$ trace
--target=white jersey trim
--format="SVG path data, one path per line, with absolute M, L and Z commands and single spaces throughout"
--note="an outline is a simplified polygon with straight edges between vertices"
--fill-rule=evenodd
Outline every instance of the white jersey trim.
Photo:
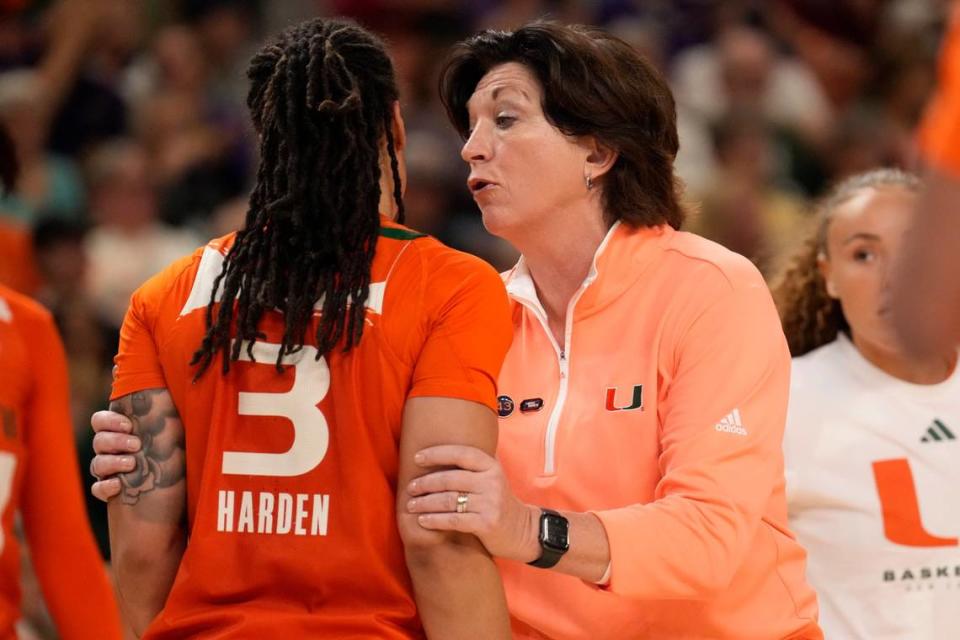
M 204 308 L 210 303 L 214 283 L 222 268 L 224 255 L 219 251 L 209 246 L 204 248 L 199 267 L 189 296 L 179 314 L 182 317 L 197 309 Z M 222 290 L 217 292 L 217 302 L 222 298 Z
M 224 255 L 218 250 L 209 246 L 204 249 L 195 279 L 189 295 L 179 315 L 184 316 L 200 308 L 204 308 L 210 303 L 214 282 L 221 272 L 223 265 Z M 382 315 L 385 295 L 386 281 L 382 282 L 370 282 L 369 291 L 365 306 L 375 313 Z M 324 300 L 322 296 L 314 306 L 315 311 L 321 311 Z M 216 302 L 222 298 L 222 288 L 217 293 Z

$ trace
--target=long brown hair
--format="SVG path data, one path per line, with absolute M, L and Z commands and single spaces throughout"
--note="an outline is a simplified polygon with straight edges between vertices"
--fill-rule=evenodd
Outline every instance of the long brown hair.
M 862 190 L 889 186 L 900 187 L 913 192 L 919 191 L 921 182 L 916 175 L 895 168 L 881 168 L 854 175 L 838 183 L 815 206 L 816 225 L 813 232 L 790 262 L 772 290 L 779 310 L 783 327 L 792 356 L 799 356 L 835 340 L 840 331 L 850 334 L 850 326 L 844 314 L 839 300 L 830 297 L 818 265 L 819 256 L 829 256 L 827 248 L 827 233 L 835 209 Z

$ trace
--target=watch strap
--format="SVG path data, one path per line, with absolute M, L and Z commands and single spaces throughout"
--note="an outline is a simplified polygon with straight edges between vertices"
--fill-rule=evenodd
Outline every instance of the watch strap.
M 541 556 L 537 559 L 528 563 L 530 566 L 546 569 L 554 567 L 560 560 L 564 554 L 564 552 L 554 550 L 544 546 L 541 543 Z

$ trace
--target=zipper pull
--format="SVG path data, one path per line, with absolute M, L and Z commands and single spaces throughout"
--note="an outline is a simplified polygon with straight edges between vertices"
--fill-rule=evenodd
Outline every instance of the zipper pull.
M 561 379 L 566 378 L 568 371 L 568 363 L 566 357 L 565 351 L 560 351 L 560 359 L 559 363 L 560 367 L 560 375 Z

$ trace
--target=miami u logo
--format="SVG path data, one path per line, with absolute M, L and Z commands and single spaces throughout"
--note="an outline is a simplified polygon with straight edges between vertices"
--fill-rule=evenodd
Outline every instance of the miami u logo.
M 643 385 L 633 385 L 632 398 L 629 406 L 622 406 L 618 407 L 616 404 L 618 393 L 618 387 L 613 387 L 607 388 L 606 395 L 606 400 L 605 407 L 607 411 L 626 411 L 642 409 L 643 399 Z
M 914 479 L 909 461 L 902 458 L 877 461 L 872 464 L 874 476 L 881 504 L 884 526 L 884 532 L 887 539 L 897 544 L 914 547 L 933 547 L 958 546 L 957 537 L 942 537 L 928 532 L 922 522 Z

